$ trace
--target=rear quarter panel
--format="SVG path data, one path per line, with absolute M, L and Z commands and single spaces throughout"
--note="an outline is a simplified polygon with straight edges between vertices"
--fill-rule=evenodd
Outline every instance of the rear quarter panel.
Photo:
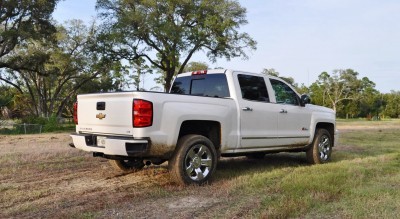
M 175 146 L 177 142 L 181 125 L 185 121 L 192 120 L 215 121 L 219 122 L 221 125 L 221 146 L 223 147 L 236 146 L 238 135 L 237 131 L 238 127 L 237 114 L 235 100 L 228 98 L 218 98 L 191 96 L 187 95 L 167 94 L 157 95 L 150 93 L 142 93 L 141 98 L 153 101 L 154 113 L 153 122 L 153 126 L 146 128 L 134 128 L 135 137 L 142 137 L 151 136 L 152 143 L 157 144 L 165 144 L 168 146 Z

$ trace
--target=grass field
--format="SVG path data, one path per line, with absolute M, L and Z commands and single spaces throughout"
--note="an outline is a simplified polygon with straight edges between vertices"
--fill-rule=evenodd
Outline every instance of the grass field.
M 307 165 L 304 153 L 292 154 L 284 153 L 268 155 L 263 160 L 250 160 L 243 157 L 226 159 L 222 159 L 210 185 L 181 187 L 171 182 L 165 166 L 158 167 L 150 166 L 137 173 L 120 174 L 111 169 L 107 161 L 99 158 L 92 158 L 90 154 L 70 148 L 66 145 L 70 140 L 67 134 L 50 134 L 19 136 L 0 136 L 0 218 L 18 217 L 23 218 L 50 218 L 61 217 L 84 218 L 136 217 L 149 218 L 190 218 L 194 217 L 209 218 L 240 218 L 244 217 L 287 218 L 397 218 L 400 213 L 400 143 L 398 139 L 400 132 L 400 120 L 376 121 L 352 120 L 339 120 L 340 140 L 339 144 L 334 150 L 332 163 L 321 165 Z

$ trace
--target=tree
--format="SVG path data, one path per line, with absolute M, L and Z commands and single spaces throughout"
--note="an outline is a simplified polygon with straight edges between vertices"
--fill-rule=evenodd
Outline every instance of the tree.
M 144 58 L 164 74 L 165 90 L 169 90 L 174 73 L 182 73 L 194 53 L 205 50 L 209 59 L 214 62 L 219 58 L 224 57 L 228 59 L 239 57 L 247 58 L 244 48 L 256 49 L 256 42 L 246 33 L 242 33 L 237 30 L 246 23 L 246 9 L 240 6 L 239 2 L 232 0 L 195 0 L 191 1 L 183 0 L 98 0 L 96 7 L 100 11 L 100 15 L 105 21 L 102 29 L 103 34 L 98 41 L 103 44 L 104 51 L 114 59 L 134 60 L 140 57 Z
M 374 104 L 377 100 L 379 93 L 375 88 L 375 84 L 366 77 L 359 79 L 358 76 L 359 73 L 351 69 L 341 69 L 333 71 L 332 76 L 326 72 L 323 72 L 319 75 L 318 80 L 311 85 L 310 89 L 313 102 L 320 105 L 332 107 L 337 112 L 338 116 L 352 117 L 357 116 L 366 116 L 379 110 Z
M 309 86 L 308 88 L 303 82 L 300 86 L 297 86 L 295 87 L 297 92 L 300 94 L 309 94 L 310 90 Z
M 210 67 L 206 64 L 208 63 L 200 62 L 191 62 L 187 64 L 184 69 L 183 72 L 188 72 L 200 70 L 206 70 Z
M 366 77 L 363 77 L 359 82 L 360 87 L 359 88 L 359 93 L 360 97 L 358 101 L 351 101 L 351 100 L 347 103 L 349 108 L 346 113 L 350 113 L 352 116 L 367 117 L 373 114 L 378 115 L 382 110 L 382 104 L 383 104 L 380 92 L 375 89 L 375 83 L 371 81 Z
M 315 81 L 317 82 L 312 83 L 309 88 L 309 91 L 311 99 L 311 103 L 322 106 L 329 106 L 326 104 L 325 97 L 325 91 L 321 84 L 320 85 L 319 81 Z
M 31 60 L 31 67 L 15 70 L 9 69 L 0 71 L 0 80 L 4 82 L 18 90 L 19 95 L 15 96 L 14 101 L 20 101 L 20 107 L 24 106 L 25 108 L 19 110 L 32 115 L 46 117 L 53 115 L 61 116 L 67 106 L 73 101 L 76 94 L 82 86 L 90 81 L 91 83 L 99 76 L 106 76 L 112 73 L 113 67 L 112 63 L 107 60 L 101 58 L 101 54 L 98 54 L 94 48 L 96 44 L 95 37 L 97 28 L 93 25 L 88 27 L 78 20 L 72 20 L 67 23 L 65 27 L 59 25 L 57 35 L 57 41 L 48 41 L 29 40 L 26 46 L 17 46 L 14 52 L 16 56 L 25 59 Z M 113 77 L 109 77 L 112 84 L 117 80 Z M 15 59 L 10 57 L 11 60 Z
M 28 68 L 31 66 L 22 62 L 14 62 L 4 58 L 8 55 L 15 49 L 17 45 L 26 45 L 27 41 L 31 39 L 36 40 L 47 39 L 51 39 L 56 31 L 56 29 L 51 22 L 51 15 L 54 10 L 58 0 L 43 0 L 39 1 L 25 0 L 2 0 L 0 3 L 0 68 L 10 68 L 16 70 L 23 68 Z M 25 64 L 23 65 L 17 65 L 19 64 Z
M 189 62 L 184 69 L 183 72 L 188 72 L 200 70 L 205 70 L 209 68 L 207 64 L 202 62 Z M 165 90 L 165 74 L 162 74 L 162 71 L 161 74 L 159 77 L 158 77 L 154 79 L 157 84 L 161 84 L 164 85 L 164 91 L 168 91 L 169 90 Z M 180 66 L 178 66 L 175 72 L 174 76 L 176 76 L 178 73 L 179 68 L 180 70 Z M 161 73 L 159 71 L 158 74 L 160 74 Z
M 137 91 L 142 90 L 144 90 L 144 78 L 146 74 L 152 74 L 153 72 L 153 71 L 150 66 L 147 65 L 145 59 L 143 59 L 142 57 L 131 61 L 130 63 L 133 68 L 133 74 L 132 76 L 133 80 L 133 84 L 135 87 Z M 142 86 L 140 85 L 142 82 Z
M 393 91 L 392 89 L 391 93 L 385 94 L 384 93 L 383 98 L 386 103 L 386 105 L 384 109 L 384 114 L 392 118 L 400 118 L 400 91 Z
M 273 76 L 275 77 L 279 77 L 279 72 L 278 72 L 273 68 L 269 68 L 271 69 L 264 68 L 261 73 L 267 75 Z

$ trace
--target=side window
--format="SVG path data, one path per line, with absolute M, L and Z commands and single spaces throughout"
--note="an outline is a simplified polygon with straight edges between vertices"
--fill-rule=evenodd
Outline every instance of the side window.
M 297 105 L 299 105 L 299 99 L 297 94 L 286 84 L 278 80 L 270 79 L 271 84 L 275 92 L 276 102 L 279 103 Z
M 241 89 L 242 97 L 243 99 L 256 101 L 269 102 L 269 98 L 267 89 L 264 78 L 263 77 L 239 74 L 238 77 L 239 84 Z

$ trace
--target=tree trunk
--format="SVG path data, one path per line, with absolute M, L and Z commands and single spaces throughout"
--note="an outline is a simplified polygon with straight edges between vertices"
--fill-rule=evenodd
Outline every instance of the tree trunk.
M 332 108 L 336 114 L 336 106 L 337 102 L 333 101 L 331 101 L 332 105 Z
M 165 87 L 164 85 L 165 92 L 169 92 L 169 91 L 171 87 L 171 83 L 175 73 L 175 70 L 174 69 L 170 69 L 168 70 L 167 71 L 165 77 Z

